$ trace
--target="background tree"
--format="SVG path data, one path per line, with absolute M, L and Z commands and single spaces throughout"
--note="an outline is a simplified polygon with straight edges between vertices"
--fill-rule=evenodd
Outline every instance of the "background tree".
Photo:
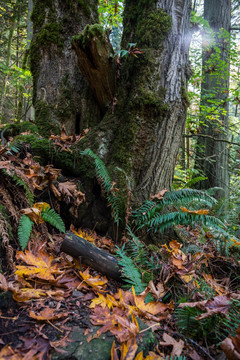
M 203 46 L 202 69 L 203 81 L 201 87 L 200 119 L 201 123 L 199 128 L 196 149 L 195 167 L 208 179 L 198 183 L 201 189 L 207 189 L 211 187 L 220 187 L 224 191 L 218 191 L 216 195 L 219 197 L 227 197 L 229 192 L 228 150 L 228 144 L 224 141 L 228 139 L 228 106 L 229 76 L 230 68 L 229 61 L 230 39 L 229 35 L 231 24 L 231 0 L 223 1 L 209 0 L 204 2 L 204 19 L 207 20 L 210 26 L 210 31 L 205 31 L 203 35 Z

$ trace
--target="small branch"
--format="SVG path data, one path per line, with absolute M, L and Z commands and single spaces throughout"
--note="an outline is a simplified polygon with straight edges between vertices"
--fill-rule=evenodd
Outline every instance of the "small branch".
M 240 143 L 233 142 L 225 139 L 220 139 L 214 138 L 214 137 L 210 135 L 200 134 L 193 134 L 189 135 L 184 135 L 182 136 L 187 138 L 196 137 L 202 137 L 211 139 L 217 142 L 224 142 L 229 144 L 234 145 L 240 146 Z

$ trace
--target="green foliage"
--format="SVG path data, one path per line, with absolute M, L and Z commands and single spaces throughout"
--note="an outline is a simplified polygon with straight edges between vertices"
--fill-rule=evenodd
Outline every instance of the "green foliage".
M 183 189 L 165 193 L 162 199 L 157 202 L 153 201 L 145 201 L 141 207 L 133 212 L 133 218 L 138 228 L 146 227 L 150 230 L 162 232 L 175 225 L 192 225 L 196 223 L 200 225 L 205 225 L 211 227 L 225 227 L 223 223 L 218 219 L 212 216 L 186 212 L 182 211 L 180 207 L 183 206 L 190 206 L 195 210 L 197 204 L 198 207 L 202 205 L 209 207 L 216 203 L 216 200 L 210 196 L 205 192 L 192 189 Z
M 210 333 L 213 341 L 214 339 L 214 335 L 212 332 L 215 328 L 218 322 L 217 316 L 210 317 L 202 320 L 196 320 L 196 317 L 202 314 L 201 310 L 197 308 L 191 308 L 187 306 L 183 308 L 177 308 L 175 312 L 176 320 L 178 328 L 185 334 L 189 336 L 194 339 L 197 339 L 208 336 L 209 339 Z
M 96 175 L 99 181 L 102 186 L 109 205 L 111 206 L 112 211 L 112 215 L 117 225 L 119 225 L 121 218 L 122 201 L 121 201 L 113 187 L 113 184 L 111 178 L 105 165 L 101 159 L 90 149 L 87 149 L 82 152 L 81 151 L 81 155 L 90 156 L 94 161 L 96 171 Z
M 22 215 L 19 222 L 18 233 L 18 238 L 19 244 L 22 250 L 24 250 L 26 247 L 31 234 L 32 228 L 34 223 L 33 222 L 26 214 Z
M 214 341 L 221 341 L 225 338 L 229 336 L 235 336 L 236 331 L 240 324 L 239 314 L 240 310 L 240 301 L 233 299 L 231 301 L 229 310 L 227 314 L 219 314 L 211 316 L 201 320 L 196 320 L 196 317 L 204 313 L 196 307 L 195 308 L 191 308 L 187 306 L 183 308 L 176 308 L 175 315 L 178 328 L 185 334 L 191 336 L 191 338 L 202 339 L 202 337 L 206 337 Z
M 147 284 L 143 283 L 142 280 L 141 274 L 139 270 L 134 263 L 134 261 L 128 256 L 127 255 L 125 250 L 125 246 L 124 245 L 121 249 L 117 247 L 117 252 L 118 262 L 121 267 L 122 267 L 123 271 L 123 276 L 125 280 L 129 285 L 134 287 L 136 294 L 139 294 L 146 288 Z
M 32 228 L 34 223 L 26 214 L 22 215 L 19 222 L 18 231 L 18 238 L 21 249 L 24 250 L 26 247 L 31 234 Z M 40 215 L 42 219 L 46 222 L 47 222 L 56 228 L 60 231 L 64 233 L 65 231 L 65 226 L 62 219 L 61 218 L 53 209 L 46 207 L 41 211 Z
M 41 211 L 41 216 L 44 221 L 47 222 L 56 228 L 61 232 L 65 233 L 65 227 L 64 223 L 59 214 L 56 213 L 53 209 L 49 208 L 46 208 Z

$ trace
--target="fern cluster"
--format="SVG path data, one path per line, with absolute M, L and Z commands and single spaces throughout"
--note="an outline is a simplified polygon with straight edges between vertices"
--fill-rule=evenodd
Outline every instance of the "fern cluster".
M 27 215 L 23 214 L 20 219 L 18 229 L 18 235 L 19 245 L 23 251 L 26 247 L 30 237 L 34 223 Z M 65 233 L 65 226 L 63 221 L 59 215 L 52 209 L 48 207 L 45 207 L 41 212 L 41 218 L 46 222 L 53 226 L 61 232 Z
M 205 214 L 191 213 L 182 211 L 180 206 L 191 206 L 192 209 L 196 209 L 196 206 L 204 206 L 210 208 L 217 201 L 212 197 L 202 191 L 191 189 L 182 189 L 177 191 L 167 192 L 162 199 L 157 202 L 153 201 L 145 201 L 142 206 L 133 212 L 133 218 L 138 228 L 139 229 L 145 227 L 150 230 L 163 232 L 175 225 L 191 225 L 197 224 L 220 229 L 225 228 L 225 225 L 218 219 L 216 217 Z
M 90 156 L 94 161 L 96 172 L 96 174 L 97 178 L 102 186 L 109 205 L 111 206 L 112 211 L 112 215 L 117 225 L 119 225 L 119 223 L 121 219 L 121 214 L 122 202 L 120 198 L 116 192 L 113 188 L 113 183 L 106 167 L 102 160 L 90 149 L 89 148 L 80 153 L 82 154 L 80 155 Z

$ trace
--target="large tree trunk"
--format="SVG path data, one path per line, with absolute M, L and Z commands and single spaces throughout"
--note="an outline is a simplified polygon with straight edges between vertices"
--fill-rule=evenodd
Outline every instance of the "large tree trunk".
M 33 15 L 34 29 L 34 37 L 32 52 L 37 48 L 37 59 L 32 64 L 34 80 L 36 116 L 38 124 L 43 124 L 41 117 L 44 113 L 38 105 L 44 104 L 43 110 L 50 112 L 51 122 L 59 123 L 63 121 L 55 107 L 60 107 L 60 96 L 66 102 L 61 87 L 66 71 L 69 72 L 67 86 L 74 104 L 66 121 L 68 130 L 74 130 L 76 112 L 81 112 L 82 123 L 90 125 L 90 131 L 84 141 L 80 142 L 80 147 L 89 147 L 102 158 L 112 175 L 116 166 L 124 169 L 129 178 L 135 201 L 140 202 L 148 198 L 153 194 L 164 188 L 170 189 L 176 160 L 185 123 L 188 100 L 186 93 L 187 83 L 190 72 L 188 58 L 190 35 L 189 31 L 191 4 L 191 0 L 160 0 L 156 1 L 142 0 L 126 0 L 124 15 L 124 26 L 122 48 L 129 49 L 128 43 L 136 43 L 142 54 L 135 56 L 129 55 L 121 59 L 120 72 L 117 64 L 115 70 L 111 47 L 106 35 L 99 25 L 92 25 L 97 18 L 90 4 L 91 16 L 87 16 L 77 1 L 71 1 L 75 10 L 69 20 L 65 12 L 70 11 L 64 1 L 54 1 L 54 8 L 44 10 L 44 21 L 39 24 L 37 17 Z M 62 39 L 63 45 L 51 42 L 40 43 L 40 35 L 47 26 L 46 21 L 50 21 L 50 11 L 56 12 L 57 21 L 61 24 L 64 18 L 68 28 Z M 87 112 L 92 118 L 88 121 L 83 111 L 76 108 L 86 103 L 85 94 L 91 90 L 93 96 Z M 76 36 L 71 40 L 78 58 L 79 71 L 76 66 L 76 56 L 70 48 L 70 39 L 74 32 Z M 88 169 L 83 166 L 82 177 L 86 177 Z M 35 9 L 43 3 L 35 0 Z M 91 24 L 83 31 L 84 24 Z M 129 52 L 135 52 L 133 47 Z M 92 1 L 96 6 L 96 1 Z
M 98 22 L 97 11 L 98 0 L 81 1 L 71 0 L 60 0 L 50 1 L 34 0 L 34 6 L 32 15 L 33 27 L 33 37 L 30 56 L 31 60 L 31 68 L 34 84 L 33 99 L 36 115 L 36 122 L 39 127 L 42 134 L 46 136 L 53 132 L 60 132 L 63 122 L 70 133 L 80 133 L 82 129 L 88 127 L 93 119 L 97 120 L 99 115 L 98 109 L 93 98 L 86 81 L 79 71 L 77 64 L 77 57 L 71 46 L 71 40 L 73 36 L 81 32 L 87 24 Z
M 228 104 L 227 100 L 228 96 L 229 78 L 229 42 L 227 36 L 223 36 L 222 28 L 229 33 L 230 29 L 231 13 L 231 0 L 205 0 L 204 5 L 204 17 L 209 23 L 212 34 L 206 34 L 203 38 L 203 55 L 202 66 L 204 79 L 201 89 L 201 117 L 202 121 L 201 130 L 197 142 L 196 164 L 195 167 L 201 171 L 208 179 L 199 184 L 202 189 L 206 189 L 212 187 L 220 187 L 225 191 L 217 191 L 217 198 L 227 197 L 229 188 L 228 157 L 228 150 L 226 142 L 219 141 L 228 139 Z M 212 111 L 206 113 L 205 107 L 212 108 Z M 208 136 L 201 137 L 201 134 Z

